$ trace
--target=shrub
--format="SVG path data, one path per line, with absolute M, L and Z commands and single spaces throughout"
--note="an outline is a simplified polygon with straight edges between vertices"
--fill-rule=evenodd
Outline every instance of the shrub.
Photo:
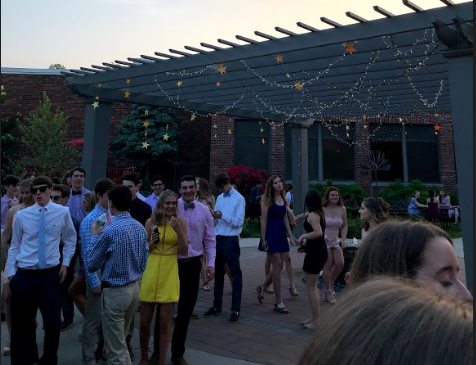
M 234 183 L 241 194 L 246 195 L 250 194 L 251 189 L 255 180 L 260 180 L 264 185 L 271 175 L 267 171 L 255 169 L 254 167 L 240 165 L 238 166 L 234 166 L 227 171 L 233 185 Z

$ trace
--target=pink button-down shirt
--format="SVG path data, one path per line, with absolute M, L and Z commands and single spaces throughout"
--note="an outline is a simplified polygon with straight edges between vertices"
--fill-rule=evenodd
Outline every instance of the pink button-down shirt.
M 190 258 L 202 255 L 206 251 L 207 259 L 207 266 L 215 268 L 216 246 L 216 241 L 213 218 L 208 207 L 198 201 L 194 201 L 195 207 L 196 208 L 184 210 L 184 202 L 182 198 L 178 199 L 179 212 L 179 216 L 185 219 L 187 224 L 187 232 L 189 245 L 188 256 L 184 256 L 178 255 L 178 259 Z

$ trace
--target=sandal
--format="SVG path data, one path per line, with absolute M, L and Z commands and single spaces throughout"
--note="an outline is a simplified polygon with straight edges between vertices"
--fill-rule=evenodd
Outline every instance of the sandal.
M 289 310 L 285 307 L 283 302 L 279 302 L 274 305 L 274 310 L 279 313 L 282 314 L 288 314 L 289 312 Z M 279 307 L 279 304 L 282 304 L 283 307 Z
M 290 287 L 289 290 L 291 296 L 299 296 L 299 293 L 295 287 Z
M 207 291 L 210 291 L 210 287 L 208 283 L 208 282 L 204 284 L 203 283 L 202 290 L 209 292 Z
M 261 286 L 262 285 L 258 285 L 256 289 L 258 296 L 258 300 L 260 304 L 263 304 L 264 298 L 263 294 L 263 290 Z
M 337 301 L 332 292 L 332 291 L 325 290 L 324 302 L 328 302 L 333 305 L 336 304 Z
M 269 289 L 264 290 L 264 292 L 270 294 L 274 294 L 274 290 L 271 288 L 267 288 Z

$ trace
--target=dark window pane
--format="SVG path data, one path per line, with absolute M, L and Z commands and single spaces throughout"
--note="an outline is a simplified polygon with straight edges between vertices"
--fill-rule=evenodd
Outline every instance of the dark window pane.
M 375 141 L 379 141 L 383 140 L 388 141 L 402 141 L 402 126 L 398 125 L 390 125 L 370 124 L 370 136 L 371 140 Z
M 309 175 L 309 180 L 318 180 L 318 132 L 319 124 L 315 123 L 309 128 L 308 133 L 308 153 Z
M 323 169 L 324 179 L 341 180 L 355 180 L 354 155 L 354 146 L 350 144 L 350 146 L 335 139 L 326 139 L 322 141 L 323 147 Z
M 437 142 L 437 135 L 435 135 L 435 131 L 433 126 L 409 126 L 405 128 L 406 134 L 406 138 L 407 142 L 423 141 L 428 142 Z
M 377 174 L 378 181 L 394 181 L 395 179 L 399 179 L 403 180 L 403 167 L 402 146 L 402 142 L 372 141 L 371 144 L 371 151 L 376 152 L 380 151 L 384 153 L 386 158 L 391 166 L 390 170 L 386 171 L 379 171 Z M 373 174 L 373 179 L 375 182 L 375 174 Z
M 269 171 L 269 125 L 266 123 L 259 124 L 258 121 L 246 121 L 240 120 L 235 123 L 235 153 L 234 164 L 239 165 L 250 166 L 259 169 L 263 169 Z M 262 139 L 265 138 L 265 143 L 263 146 Z M 263 133 L 259 130 L 263 128 Z
M 438 146 L 436 142 L 407 142 L 407 148 L 408 170 L 410 180 L 418 179 L 423 182 L 440 183 L 438 150 Z
M 355 127 L 354 129 L 355 123 L 350 123 L 347 125 L 339 123 L 327 123 L 329 124 L 322 123 L 322 139 L 328 139 L 335 140 L 340 139 L 348 141 L 353 141 L 354 139 Z

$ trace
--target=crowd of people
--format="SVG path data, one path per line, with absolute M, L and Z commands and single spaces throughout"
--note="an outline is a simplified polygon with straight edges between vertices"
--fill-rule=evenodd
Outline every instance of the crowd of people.
M 173 364 L 187 365 L 184 355 L 188 328 L 200 290 L 210 290 L 209 283 L 214 280 L 212 306 L 204 313 L 204 317 L 218 316 L 222 311 L 225 273 L 229 276 L 232 287 L 230 324 L 240 321 L 243 284 L 239 239 L 245 220 L 246 200 L 233 186 L 229 176 L 223 172 L 217 175 L 214 182 L 219 194 L 216 200 L 206 179 L 185 175 L 179 181 L 179 194 L 167 189 L 161 176 L 153 176 L 151 180 L 152 193 L 145 198 L 140 192 L 143 178 L 139 173 L 124 174 L 121 186 L 106 178 L 98 179 L 92 192 L 83 187 L 87 171 L 76 166 L 61 181 L 44 176 L 4 177 L 3 184 L 6 192 L 2 200 L 2 282 L 4 306 L 11 342 L 3 354 L 11 354 L 13 365 L 39 364 L 56 365 L 60 332 L 68 329 L 74 322 L 74 304 L 84 317 L 82 333 L 82 364 L 91 365 L 101 358 L 111 365 L 130 365 L 135 357 L 130 342 L 134 332 L 134 312 L 139 308 L 140 365 L 164 365 L 170 344 Z M 291 207 L 293 195 L 286 194 L 283 179 L 273 175 L 264 186 L 257 182 L 252 198 L 259 211 L 261 236 L 258 249 L 266 253 L 264 281 L 256 287 L 258 302 L 265 305 L 265 293 L 275 294 L 274 311 L 285 316 L 289 311 L 284 302 L 281 275 L 285 265 L 288 273 L 290 296 L 300 296 L 294 284 L 290 244 L 305 255 L 303 268 L 311 315 L 301 323 L 304 329 L 319 330 L 301 359 L 301 365 L 334 364 L 376 364 L 402 364 L 407 362 L 388 362 L 384 344 L 407 336 L 419 338 L 427 331 L 416 324 L 417 319 L 432 329 L 430 314 L 441 316 L 441 326 L 458 338 L 467 333 L 472 309 L 465 303 L 472 302 L 472 296 L 458 277 L 458 264 L 451 238 L 439 227 L 423 222 L 397 222 L 390 220 L 389 205 L 379 198 L 365 198 L 359 211 L 362 224 L 362 242 L 346 279 L 350 292 L 338 303 L 333 287 L 344 266 L 343 249 L 348 231 L 347 212 L 338 188 L 330 187 L 322 198 L 318 190 L 310 189 L 305 196 L 305 212 L 295 215 Z M 445 364 L 440 359 L 461 359 L 464 365 L 467 353 L 456 355 L 450 349 L 438 352 L 440 360 L 425 352 L 421 364 Z M 44 340 L 43 356 L 39 358 L 36 337 L 36 316 L 39 308 L 43 318 Z M 326 318 L 321 318 L 318 281 L 321 274 L 324 282 L 324 301 L 335 306 Z M 153 352 L 149 357 L 149 341 L 155 312 Z M 295 238 L 293 228 L 303 220 L 304 233 Z M 369 328 L 373 329 L 365 345 L 354 338 L 366 337 Z M 391 326 L 401 328 L 392 338 Z M 371 308 L 382 308 L 376 315 L 372 315 Z M 360 350 L 353 363 L 348 359 Z M 330 340 L 336 341 L 328 352 Z M 439 198 L 430 196 L 430 203 Z M 413 317 L 404 317 L 411 310 Z M 408 356 L 417 351 L 408 349 Z M 451 309 L 460 311 L 452 316 Z M 178 313 L 173 317 L 175 304 Z

